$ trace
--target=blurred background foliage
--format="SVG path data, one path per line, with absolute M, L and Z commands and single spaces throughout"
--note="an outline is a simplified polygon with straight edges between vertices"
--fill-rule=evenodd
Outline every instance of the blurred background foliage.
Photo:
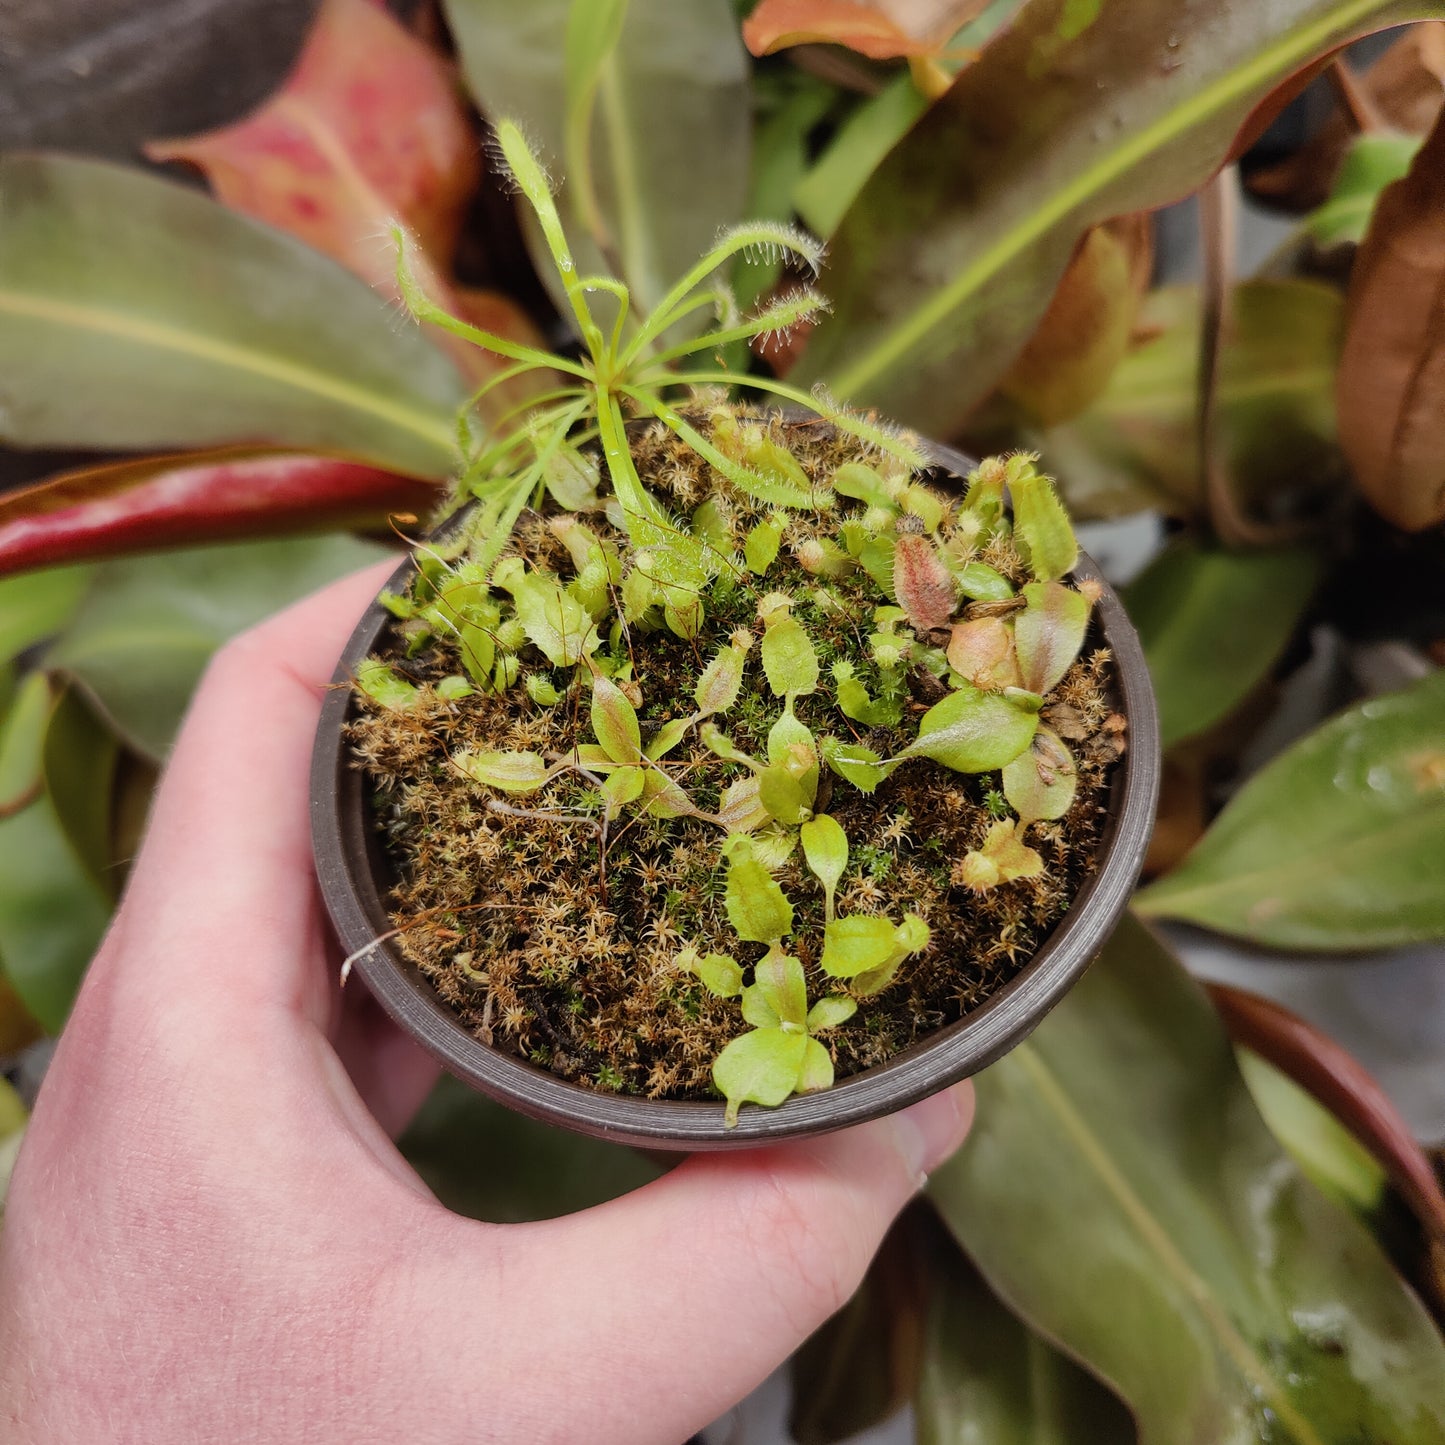
M 1168 752 L 1160 817 L 1136 914 L 1035 1038 L 981 1076 L 975 1134 L 894 1231 L 858 1296 L 794 1361 L 790 1429 L 801 1443 L 870 1438 L 1006 1442 L 1437 1442 L 1445 1437 L 1445 1209 L 1436 1151 L 1445 1133 L 1445 731 L 1445 6 L 1434 0 L 691 0 L 564 1 L 211 0 L 183 27 L 139 0 L 108 8 L 20 0 L 0 17 L 0 922 L 0 1181 L 7 1175 L 45 1059 L 123 885 L 159 768 L 205 661 L 221 640 L 378 553 L 423 517 L 456 464 L 456 411 L 496 365 L 402 319 L 384 227 L 397 216 L 417 235 L 423 284 L 444 305 L 506 335 L 569 342 L 484 143 L 487 117 L 517 115 L 549 156 L 578 247 L 652 299 L 721 228 L 745 216 L 797 221 L 828 241 L 825 322 L 732 363 L 818 385 L 967 449 L 1038 448 L 1130 607 L 1151 664 Z M 642 1184 L 659 1167 L 636 1155 L 540 1128 L 444 1082 L 403 1141 L 410 1158 L 452 1207 L 500 1221 L 556 1215 Z M 776 259 L 754 257 L 728 278 L 743 308 L 790 282 Z M 777 1438 L 745 1410 L 727 1438 Z

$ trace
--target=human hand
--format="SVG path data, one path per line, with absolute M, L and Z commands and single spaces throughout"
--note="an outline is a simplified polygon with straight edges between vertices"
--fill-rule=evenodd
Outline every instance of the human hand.
M 741 1398 L 850 1295 L 893 1215 L 966 1132 L 973 1101 L 966 1083 L 893 1118 L 812 1141 L 730 1155 L 695 1156 L 644 1189 L 575 1216 L 532 1225 L 492 1226 L 451 1215 L 429 1193 L 391 1143 L 432 1084 L 436 1071 L 355 987 L 340 995 L 334 950 L 312 878 L 307 809 L 309 755 L 323 689 L 351 625 L 382 582 L 383 568 L 348 578 L 227 645 L 206 674 L 168 768 L 126 896 L 62 1036 L 16 1167 L 0 1241 L 0 1417 L 11 1445 L 168 1445 L 499 1441 L 642 1445 L 680 1441 Z

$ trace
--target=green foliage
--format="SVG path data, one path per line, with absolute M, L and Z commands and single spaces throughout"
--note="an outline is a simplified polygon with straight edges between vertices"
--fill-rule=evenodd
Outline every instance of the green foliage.
M 1140 892 L 1138 906 L 1145 915 L 1182 919 L 1276 947 L 1334 951 L 1383 947 L 1440 936 L 1445 930 L 1445 897 L 1438 884 L 1445 866 L 1445 750 L 1440 746 L 1438 725 L 1445 703 L 1445 672 L 1436 671 L 1407 689 L 1350 707 L 1273 760 L 1238 792 L 1180 867 Z
M 742 1016 L 755 1027 L 727 1044 L 714 1064 L 714 1081 L 727 1100 L 726 1123 L 735 1125 L 741 1103 L 752 1102 L 773 1108 L 793 1094 L 830 1087 L 835 1069 L 827 1049 L 814 1035 L 845 1022 L 857 1010 L 855 1000 L 837 995 L 827 996 L 808 1009 L 804 974 L 800 962 L 775 947 L 756 965 L 754 982 L 742 990 Z
M 1445 1347 L 1435 1326 L 1360 1224 L 1313 1189 L 1275 1143 L 1250 1101 L 1220 1023 L 1199 988 L 1146 929 L 1126 921 L 1089 972 L 1028 1041 L 977 1078 L 978 1112 L 962 1153 L 933 1176 L 929 1191 L 952 1231 L 994 1288 L 1030 1324 L 1114 1387 L 1136 1415 L 1141 1440 L 1167 1445 L 1200 1440 L 1435 1441 L 1445 1429 Z

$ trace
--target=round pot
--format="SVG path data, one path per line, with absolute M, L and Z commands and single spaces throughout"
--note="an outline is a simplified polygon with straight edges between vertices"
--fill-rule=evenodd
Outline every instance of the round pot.
M 392 616 L 377 602 L 362 616 L 339 661 L 321 715 L 311 772 L 311 804 L 316 867 L 325 903 L 344 950 L 355 955 L 354 969 L 390 1016 L 457 1077 L 525 1115 L 602 1139 L 654 1149 L 699 1150 L 742 1148 L 834 1130 L 894 1112 L 986 1067 L 1023 1040 L 1080 977 L 1113 931 L 1132 893 L 1153 825 L 1161 767 L 1157 715 L 1141 644 L 1118 599 L 1083 553 L 1073 575 L 1102 583 L 1094 622 L 1113 654 L 1128 746 L 1112 777 L 1109 813 L 1095 870 L 1031 960 L 977 1010 L 887 1061 L 814 1094 L 796 1095 L 774 1109 L 748 1105 L 733 1128 L 725 1128 L 723 1101 L 666 1101 L 603 1093 L 569 1082 L 475 1038 L 437 996 L 426 978 L 384 937 L 392 927 L 383 902 L 387 870 L 367 814 L 363 775 L 351 765 L 342 733 L 355 708 L 350 685 L 359 664 L 377 648 Z M 951 448 L 931 444 L 927 449 L 938 467 L 960 478 L 972 467 L 968 459 Z M 403 561 L 387 584 L 398 591 L 409 581 L 411 562 Z

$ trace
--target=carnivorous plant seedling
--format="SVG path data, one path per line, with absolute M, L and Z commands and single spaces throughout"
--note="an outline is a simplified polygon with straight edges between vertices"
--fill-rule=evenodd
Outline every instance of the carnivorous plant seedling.
M 633 316 L 629 289 L 614 277 L 578 276 L 544 173 L 513 124 L 500 124 L 496 143 L 545 237 L 583 346 L 580 357 L 545 354 L 439 311 L 412 277 L 402 236 L 398 276 L 412 312 L 511 361 L 483 390 L 543 370 L 561 379 L 499 433 L 479 436 L 464 419 L 459 520 L 420 550 L 409 593 L 386 599 L 396 616 L 400 655 L 369 660 L 356 679 L 368 707 L 355 739 L 407 856 L 402 919 L 413 955 L 477 1032 L 592 1086 L 687 1097 L 710 1083 L 726 1098 L 730 1125 L 744 1102 L 773 1106 L 875 1060 L 971 1004 L 975 977 L 1007 968 L 1062 908 L 1088 860 L 1089 809 L 1071 832 L 1059 826 L 1080 796 L 1080 745 L 1091 797 L 1104 778 L 1105 653 L 1085 654 L 1095 589 L 1064 580 L 1078 557 L 1072 529 L 1051 485 L 1027 455 L 982 462 L 960 500 L 931 486 L 919 444 L 892 428 L 778 381 L 697 368 L 692 359 L 803 321 L 824 303 L 804 285 L 739 318 L 719 273 L 738 252 L 765 247 L 812 273 L 821 248 L 791 229 L 757 223 L 728 234 L 644 317 Z M 726 401 L 727 385 L 754 387 L 800 410 L 788 418 Z M 717 318 L 700 336 L 677 336 L 705 308 Z M 484 890 L 488 922 L 469 921 Z

